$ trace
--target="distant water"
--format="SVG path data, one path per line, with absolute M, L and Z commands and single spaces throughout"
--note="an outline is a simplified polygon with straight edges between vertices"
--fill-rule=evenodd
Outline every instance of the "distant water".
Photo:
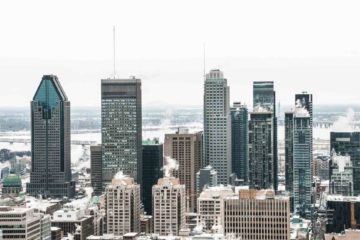
M 161 126 L 157 127 L 144 127 L 143 135 L 143 139 L 160 138 L 158 139 L 163 143 L 164 135 L 168 133 L 174 133 L 177 129 L 173 126 Z M 98 143 L 101 143 L 101 136 L 100 132 L 93 133 L 88 133 L 72 134 L 70 139 L 74 140 L 95 141 Z M 26 145 L 22 143 L 12 143 L 14 144 L 0 142 L 0 149 L 4 148 L 9 149 L 13 151 L 30 151 L 32 145 L 28 144 Z M 88 147 L 83 147 L 79 145 L 71 145 L 71 153 L 72 161 L 75 162 L 83 155 L 84 151 L 90 152 L 89 151 Z M 330 133 L 331 129 L 321 128 L 314 128 L 314 138 L 318 139 L 329 140 L 330 138 Z M 30 139 L 30 132 L 15 132 L 13 133 L 1 134 L 1 138 L 13 138 Z M 192 132 L 202 131 L 202 126 L 198 123 L 184 125 Z M 278 131 L 278 138 L 280 142 L 284 139 L 284 126 L 279 126 Z

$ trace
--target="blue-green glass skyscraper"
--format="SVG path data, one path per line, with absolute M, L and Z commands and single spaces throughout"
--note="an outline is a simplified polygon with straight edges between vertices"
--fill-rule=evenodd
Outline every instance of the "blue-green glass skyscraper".
M 248 164 L 248 111 L 246 105 L 242 104 L 239 102 L 234 102 L 233 106 L 230 110 L 231 114 L 231 130 L 232 142 L 231 140 L 232 148 L 232 172 L 236 174 L 236 177 L 245 181 L 246 183 L 248 180 L 248 169 L 249 171 Z
M 56 76 L 52 75 L 44 75 L 40 84 L 31 103 L 31 142 L 32 162 L 30 178 L 30 183 L 27 184 L 27 192 L 31 195 L 41 195 L 45 197 L 73 197 L 75 193 L 75 184 L 71 179 L 71 160 L 70 149 L 71 145 L 70 138 L 70 103 Z

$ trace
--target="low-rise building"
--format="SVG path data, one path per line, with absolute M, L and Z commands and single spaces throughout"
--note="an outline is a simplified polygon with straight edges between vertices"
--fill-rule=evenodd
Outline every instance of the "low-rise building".
M 0 227 L 1 239 L 21 239 L 34 240 L 41 239 L 41 215 L 34 212 L 34 209 L 20 208 L 4 207 L 0 207 Z
M 234 192 L 231 187 L 218 186 L 220 187 L 211 187 L 203 190 L 198 199 L 198 226 L 201 226 L 204 232 L 213 233 L 222 233 L 223 224 L 222 220 L 222 216 L 224 209 L 223 210 L 224 202 L 224 198 L 231 196 L 234 196 Z
M 290 204 L 289 197 L 281 196 L 276 196 L 274 190 L 249 190 L 241 189 L 238 196 L 225 197 L 224 202 L 224 213 L 223 217 L 224 233 L 225 236 L 230 236 L 244 240 L 271 240 L 275 239 L 280 240 L 286 240 L 290 238 Z
M 94 229 L 93 216 L 84 215 L 80 210 L 72 209 L 62 209 L 55 212 L 51 221 L 51 226 L 60 228 L 63 232 L 63 236 L 68 236 L 68 234 L 75 234 L 80 235 L 80 240 L 86 240 L 86 238 L 94 233 Z

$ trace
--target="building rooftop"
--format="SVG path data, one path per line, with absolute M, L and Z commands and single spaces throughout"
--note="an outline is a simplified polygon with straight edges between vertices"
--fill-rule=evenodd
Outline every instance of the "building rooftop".
M 153 185 L 156 186 L 172 185 L 180 185 L 180 182 L 178 178 L 172 177 L 163 177 L 165 178 L 160 178 L 158 181 L 157 185 Z
M 3 181 L 3 187 L 20 187 L 22 186 L 22 182 L 20 177 L 17 175 L 15 174 L 11 174 L 6 177 L 5 178 Z
M 151 139 L 144 140 L 142 141 L 142 145 L 160 145 L 159 140 L 159 138 L 155 138 L 151 140 Z
M 346 202 L 360 202 L 360 196 L 346 196 L 338 195 L 332 194 L 334 195 L 327 195 L 327 201 L 331 201 Z

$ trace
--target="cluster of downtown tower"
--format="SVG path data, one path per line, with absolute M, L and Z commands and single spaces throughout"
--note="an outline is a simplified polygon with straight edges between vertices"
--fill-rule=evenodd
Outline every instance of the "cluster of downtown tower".
M 204 130 L 185 143 L 191 145 L 196 157 L 188 159 L 199 162 L 189 166 L 195 174 L 205 169 L 214 169 L 217 173 L 217 183 L 225 185 L 246 185 L 253 189 L 272 189 L 278 192 L 278 160 L 276 95 L 273 81 L 257 81 L 253 83 L 253 111 L 249 111 L 246 105 L 240 102 L 235 102 L 230 107 L 230 88 L 221 70 L 211 70 L 205 77 L 203 110 Z M 128 79 L 105 79 L 101 81 L 101 130 L 102 140 L 101 145 L 91 147 L 91 180 L 95 195 L 101 195 L 119 171 L 132 178 L 140 185 L 141 198 L 147 212 L 151 212 L 151 187 L 162 177 L 163 157 L 163 149 L 161 144 L 142 141 L 142 105 L 141 80 L 133 77 Z M 56 75 L 44 75 L 31 104 L 32 165 L 30 182 L 27 186 L 27 191 L 30 195 L 59 198 L 64 197 L 73 198 L 75 194 L 75 183 L 71 180 L 70 137 L 70 103 Z M 305 216 L 311 214 L 312 198 L 312 95 L 307 93 L 295 94 L 295 102 L 293 110 L 285 114 L 286 190 L 291 193 L 292 209 Z M 180 183 L 187 185 L 194 184 L 196 176 L 186 178 L 180 171 L 174 175 L 180 179 Z M 170 151 L 165 146 L 165 154 Z M 185 140 L 189 137 L 184 133 Z M 203 189 L 196 189 L 198 193 Z M 197 208 L 193 206 L 192 211 Z

